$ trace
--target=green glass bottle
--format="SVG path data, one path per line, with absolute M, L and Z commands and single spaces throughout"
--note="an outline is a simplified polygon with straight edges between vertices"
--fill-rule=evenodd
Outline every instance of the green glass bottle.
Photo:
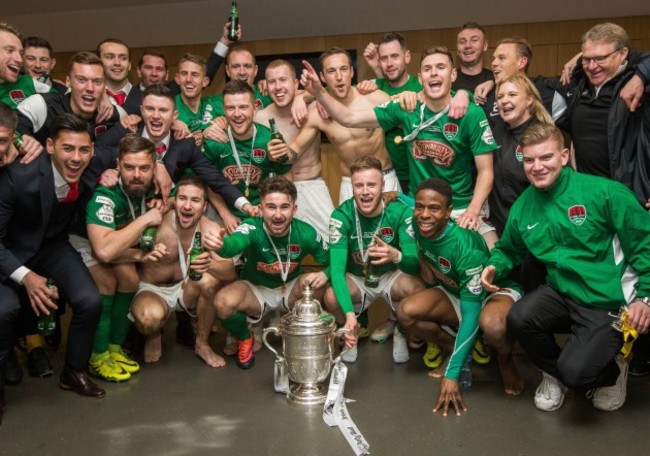
M 140 249 L 146 252 L 149 252 L 153 250 L 155 245 L 155 239 L 157 232 L 157 226 L 146 227 L 140 238 Z
M 230 26 L 228 32 L 228 39 L 231 41 L 236 41 L 239 39 L 237 31 L 238 31 L 239 22 L 238 17 L 237 2 L 233 1 L 231 5 L 231 11 L 229 20 L 230 22 Z
M 276 123 L 274 118 L 269 118 L 269 123 L 271 134 L 271 140 L 276 139 L 285 142 L 283 136 L 277 127 Z M 289 155 L 285 155 L 277 159 L 277 162 L 282 163 L 286 163 L 289 159 Z
M 55 316 L 57 309 L 49 309 L 50 313 L 49 315 L 42 313 L 40 314 L 37 325 L 38 332 L 44 336 L 51 336 L 54 332 L 56 328 L 56 320 Z M 53 279 L 48 278 L 46 283 L 48 290 L 55 290 L 55 284 Z M 52 298 L 50 300 L 56 305 L 58 301 Z
M 380 275 L 379 273 L 380 265 L 376 265 L 372 263 L 373 258 L 368 254 L 367 260 L 365 264 L 364 270 L 365 274 L 364 285 L 369 288 L 377 288 L 379 285 Z M 374 240 L 368 245 L 368 249 L 369 248 L 374 245 Z
M 200 232 L 196 232 L 194 236 L 193 243 L 189 256 L 189 264 L 198 256 L 204 252 L 202 245 L 202 238 Z M 188 275 L 191 280 L 196 281 L 201 280 L 203 274 L 190 269 Z
M 19 150 L 23 143 L 23 139 L 22 134 L 17 131 L 14 131 L 13 136 L 13 145 Z

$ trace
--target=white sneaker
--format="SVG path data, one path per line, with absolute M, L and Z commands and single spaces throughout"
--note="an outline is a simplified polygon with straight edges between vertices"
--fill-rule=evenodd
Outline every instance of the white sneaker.
M 534 402 L 537 409 L 544 411 L 553 411 L 557 410 L 562 406 L 567 388 L 559 380 L 544 372 L 543 373 L 543 378 L 535 393 Z
M 348 363 L 353 363 L 357 361 L 358 353 L 358 343 L 357 343 L 349 350 L 342 355 L 341 356 L 342 361 Z
M 375 342 L 382 343 L 386 342 L 392 335 L 396 325 L 396 321 L 389 317 L 384 323 L 373 331 L 370 337 L 371 340 Z
M 629 370 L 629 361 L 624 359 L 620 356 L 616 356 L 615 360 L 620 370 L 620 372 L 615 385 L 611 386 L 598 388 L 593 391 L 592 403 L 595 408 L 604 411 L 613 411 L 622 407 L 625 402 L 626 396 L 627 379 Z
M 408 362 L 410 358 L 406 336 L 400 332 L 396 327 L 393 332 L 393 361 L 396 363 L 404 363 Z

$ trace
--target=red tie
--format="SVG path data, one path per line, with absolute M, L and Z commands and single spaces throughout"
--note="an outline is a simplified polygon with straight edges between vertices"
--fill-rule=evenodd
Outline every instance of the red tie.
M 166 152 L 167 148 L 168 147 L 164 144 L 161 144 L 161 145 L 155 148 L 155 150 L 158 155 L 162 155 Z
M 73 202 L 77 200 L 79 196 L 79 185 L 78 181 L 73 183 L 68 183 L 69 187 L 69 189 L 65 197 L 62 201 L 64 203 L 68 203 Z
M 117 103 L 119 106 L 123 106 L 124 103 L 127 96 L 126 92 L 121 92 L 115 93 L 109 90 L 107 90 L 107 94 L 113 98 Z

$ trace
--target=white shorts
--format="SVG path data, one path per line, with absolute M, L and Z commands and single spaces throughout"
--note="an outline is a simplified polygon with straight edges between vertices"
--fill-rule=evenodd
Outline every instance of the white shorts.
M 396 174 L 394 168 L 391 168 L 383 171 L 384 177 L 384 185 L 383 192 L 396 191 L 401 192 L 401 188 Z M 351 178 L 347 176 L 342 176 L 340 187 L 339 204 L 353 197 L 353 193 L 351 181 Z
M 175 284 L 167 286 L 161 286 L 141 281 L 139 282 L 138 289 L 135 296 L 145 291 L 150 292 L 155 294 L 164 300 L 170 309 L 170 313 L 180 309 L 192 316 L 196 316 L 195 312 L 188 309 L 183 300 L 183 296 L 185 280 L 184 280 Z
M 69 241 L 72 247 L 80 254 L 83 261 L 87 268 L 100 264 L 92 252 L 92 248 L 88 239 L 82 237 L 74 234 L 69 234 Z
M 492 231 L 497 231 L 490 223 L 488 219 L 489 213 L 489 207 L 486 201 L 479 212 L 479 219 L 480 223 L 478 232 L 482 235 Z M 453 209 L 451 214 L 451 218 L 456 221 L 466 210 L 466 208 L 461 209 Z
M 394 312 L 398 306 L 394 304 L 391 297 L 391 289 L 396 279 L 404 273 L 401 270 L 397 269 L 384 274 L 380 277 L 378 287 L 374 288 L 365 287 L 365 278 L 361 276 L 357 276 L 346 272 L 346 277 L 352 280 L 358 288 L 361 294 L 361 302 L 353 304 L 356 315 L 360 315 L 364 311 L 368 309 L 370 305 L 380 298 L 383 298 L 391 307 Z
M 278 311 L 281 314 L 285 314 L 290 310 L 288 306 L 288 300 L 291 292 L 297 283 L 298 277 L 286 283 L 286 288 L 283 293 L 281 286 L 275 289 L 259 285 L 256 285 L 246 280 L 241 281 L 248 285 L 257 299 L 260 305 L 260 311 L 255 315 L 248 315 L 248 321 L 253 324 L 257 323 L 263 318 L 265 314 L 272 310 Z
M 522 297 L 521 293 L 516 290 L 509 288 L 505 288 L 490 294 L 482 301 L 482 309 L 488 301 L 493 297 L 499 295 L 505 295 L 510 297 L 515 302 L 521 299 Z M 441 290 L 449 299 L 456 313 L 460 325 L 462 322 L 462 317 L 460 307 L 460 299 L 457 297 L 451 294 L 442 286 L 437 286 L 434 288 Z M 441 327 L 447 332 L 453 336 L 456 336 L 456 330 L 448 326 L 442 325 Z
M 321 177 L 313 180 L 296 181 L 294 183 L 297 189 L 297 210 L 295 217 L 313 226 L 324 239 L 329 239 L 329 220 L 334 208 L 330 194 L 325 182 Z

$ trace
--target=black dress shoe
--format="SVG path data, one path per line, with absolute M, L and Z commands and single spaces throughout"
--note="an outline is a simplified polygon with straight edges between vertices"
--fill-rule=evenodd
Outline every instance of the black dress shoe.
M 60 377 L 60 387 L 65 390 L 71 390 L 80 395 L 93 398 L 101 398 L 106 396 L 105 391 L 96 385 L 85 372 L 73 370 L 65 367 Z
M 645 376 L 650 374 L 650 360 L 647 360 L 640 357 L 633 357 L 629 367 L 629 374 L 635 376 Z
M 27 360 L 28 372 L 31 376 L 41 378 L 53 375 L 54 371 L 52 364 L 51 364 L 43 347 L 36 347 L 29 352 Z
M 21 383 L 23 376 L 23 372 L 17 358 L 17 355 L 14 349 L 11 349 L 8 356 L 6 364 L 5 377 L 5 383 L 8 385 L 16 385 Z
M 177 319 L 176 336 L 177 343 L 178 343 L 189 348 L 194 348 L 196 340 L 196 334 L 192 325 L 190 317 L 186 313 L 182 312 L 177 312 L 176 315 Z

